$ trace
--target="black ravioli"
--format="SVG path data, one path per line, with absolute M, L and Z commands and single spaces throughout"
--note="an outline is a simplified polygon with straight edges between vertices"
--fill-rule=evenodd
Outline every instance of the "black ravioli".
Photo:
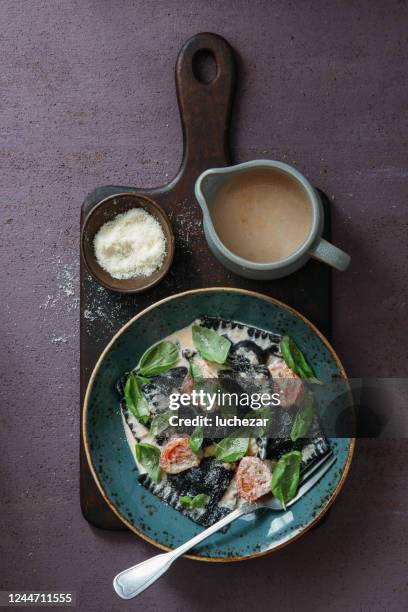
M 139 477 L 139 482 L 146 488 L 171 506 L 201 525 L 207 527 L 213 524 L 227 514 L 230 511 L 217 505 L 224 494 L 230 483 L 234 472 L 227 469 L 221 464 L 211 459 L 204 459 L 198 466 L 176 475 L 168 475 L 161 483 L 155 484 L 145 473 Z M 203 508 L 195 509 L 182 508 L 179 503 L 180 498 L 187 495 L 193 498 L 202 492 L 210 497 L 208 504 Z
M 307 448 L 308 452 L 302 457 L 302 471 L 328 452 L 330 448 L 327 439 L 322 436 L 317 436 L 311 439 L 307 439 L 301 438 L 293 442 L 289 439 L 288 440 L 278 439 L 269 439 L 265 437 L 259 438 L 257 440 L 259 450 L 258 454 L 261 459 L 267 458 L 277 460 L 283 455 L 293 450 L 303 451 Z
M 187 374 L 187 368 L 183 367 L 175 367 L 164 373 L 152 377 L 149 383 L 142 384 L 142 392 L 149 403 L 154 406 L 156 412 L 163 412 L 169 409 L 169 396 L 174 393 L 179 393 L 181 389 L 184 379 Z
M 154 399 L 154 395 L 157 394 L 162 395 L 167 392 L 171 393 L 173 388 L 176 388 L 176 393 L 180 390 L 187 372 L 187 368 L 182 366 L 171 368 L 171 369 L 161 374 L 153 376 L 150 378 L 149 382 L 142 385 L 142 392 L 148 400 Z M 127 379 L 131 372 L 126 372 L 116 383 L 116 389 L 120 397 L 124 397 L 124 390 Z
M 199 324 L 205 327 L 218 331 L 228 333 L 228 330 L 240 329 L 245 331 L 248 337 L 254 339 L 254 341 L 265 341 L 269 343 L 279 344 L 281 337 L 280 335 L 269 332 L 237 322 L 232 321 L 216 317 L 202 316 L 199 321 Z
M 228 361 L 239 365 L 243 361 L 255 365 L 259 365 L 265 363 L 268 353 L 268 351 L 263 350 L 260 346 L 251 340 L 243 340 L 232 345 L 229 352 Z
M 211 458 L 202 460 L 199 466 L 190 469 L 176 475 L 168 475 L 168 480 L 172 482 L 181 495 L 189 495 L 193 497 L 198 494 L 203 493 L 210 496 L 212 500 L 218 502 L 221 498 L 229 484 L 233 475 L 233 471 L 224 467 L 222 464 Z
M 223 391 L 233 393 L 243 393 L 250 394 L 265 391 L 272 392 L 272 388 L 270 376 L 268 370 L 265 366 L 255 366 L 246 362 L 239 365 L 234 364 L 231 368 L 220 370 L 218 376 Z
M 298 409 L 293 409 L 285 410 L 279 407 L 274 407 L 271 421 L 272 425 L 268 435 L 257 439 L 259 450 L 259 455 L 262 460 L 266 458 L 277 460 L 286 453 L 295 450 L 301 451 L 308 446 L 308 451 L 302 461 L 302 469 L 306 468 L 329 451 L 329 445 L 327 440 L 321 431 L 319 420 L 316 416 L 309 435 L 307 438 L 300 438 L 294 442 L 291 439 L 291 433 L 293 422 Z

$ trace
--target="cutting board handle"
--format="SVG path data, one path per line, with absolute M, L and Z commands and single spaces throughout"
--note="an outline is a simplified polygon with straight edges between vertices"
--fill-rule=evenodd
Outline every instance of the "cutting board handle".
M 221 36 L 210 33 L 201 33 L 190 38 L 180 50 L 176 65 L 176 88 L 183 132 L 184 153 L 177 179 L 188 178 L 190 185 L 201 172 L 207 168 L 227 165 L 230 161 L 228 135 L 236 72 L 234 53 L 230 45 Z M 204 52 L 213 56 L 216 67 L 215 77 L 209 82 L 203 82 L 197 72 L 197 62 L 199 55 Z

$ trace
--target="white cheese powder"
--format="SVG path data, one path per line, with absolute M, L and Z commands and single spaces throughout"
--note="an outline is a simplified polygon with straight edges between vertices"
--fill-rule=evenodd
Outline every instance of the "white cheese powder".
M 150 214 L 141 208 L 136 208 L 118 215 L 111 221 L 104 224 L 94 236 L 94 247 L 96 258 L 100 266 L 114 278 L 121 279 L 127 279 L 139 276 L 149 276 L 162 265 L 166 252 L 166 239 L 160 223 Z

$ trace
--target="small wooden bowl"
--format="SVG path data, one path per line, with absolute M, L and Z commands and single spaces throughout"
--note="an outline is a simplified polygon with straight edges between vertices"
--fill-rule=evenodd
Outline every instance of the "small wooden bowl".
M 97 282 L 109 290 L 122 293 L 135 293 L 144 291 L 156 285 L 167 273 L 171 266 L 174 255 L 174 236 L 170 222 L 164 211 L 155 201 L 141 194 L 130 192 L 116 194 L 101 201 L 88 213 L 83 225 L 81 235 L 81 253 L 87 269 Z M 134 208 L 142 208 L 155 217 L 162 227 L 166 240 L 166 254 L 161 267 L 149 276 L 139 276 L 128 279 L 115 279 L 99 265 L 96 259 L 93 242 L 96 234 L 103 224 L 113 220 L 116 216 Z

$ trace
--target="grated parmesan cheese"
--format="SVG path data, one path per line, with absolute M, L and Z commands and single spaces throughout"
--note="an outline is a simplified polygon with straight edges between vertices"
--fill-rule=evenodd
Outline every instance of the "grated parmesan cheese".
M 94 242 L 94 247 L 96 258 L 100 266 L 114 278 L 121 279 L 128 279 L 137 276 L 149 276 L 162 265 L 166 251 L 166 239 L 160 223 L 150 214 L 141 208 L 136 208 L 118 215 L 111 221 L 104 224 L 95 235 Z

